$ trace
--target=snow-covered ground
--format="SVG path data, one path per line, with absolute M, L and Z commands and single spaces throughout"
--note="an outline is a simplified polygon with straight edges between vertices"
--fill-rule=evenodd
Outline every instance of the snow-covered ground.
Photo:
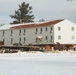
M 53 53 L 49 53 L 35 52 L 37 53 L 33 52 L 28 52 L 30 53 L 26 52 L 18 52 L 20 53 L 6 54 L 0 54 L 0 75 L 76 75 L 76 52 L 63 52 Z

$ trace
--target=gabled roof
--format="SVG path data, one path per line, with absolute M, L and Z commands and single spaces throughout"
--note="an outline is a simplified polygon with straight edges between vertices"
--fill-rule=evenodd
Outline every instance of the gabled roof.
M 22 28 L 31 28 L 36 27 L 45 26 L 54 25 L 64 20 L 65 19 L 60 19 L 62 20 L 57 20 L 45 22 L 32 23 L 27 23 L 19 24 L 7 25 L 0 26 L 0 30 L 15 29 Z
M 27 25 L 23 24 L 25 25 L 14 26 L 10 28 L 29 28 L 36 27 L 45 26 L 54 25 L 62 21 L 63 21 L 63 19 L 61 20 L 56 20 L 47 22 L 37 23 L 29 24 Z

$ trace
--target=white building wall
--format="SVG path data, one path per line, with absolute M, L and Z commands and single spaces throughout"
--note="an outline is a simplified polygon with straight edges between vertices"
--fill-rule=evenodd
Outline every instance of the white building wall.
M 1 29 L 0 34 L 0 41 L 3 41 L 3 31 Z
M 53 32 L 52 34 L 51 29 L 52 26 L 45 26 L 41 27 L 37 27 L 38 31 L 36 35 L 37 36 L 42 36 L 42 38 L 43 38 L 41 43 L 39 44 L 52 44 L 54 42 L 52 41 L 51 40 L 51 36 L 53 36 Z M 41 33 L 41 29 L 42 27 L 42 31 Z M 46 30 L 47 27 L 47 32 Z M 47 36 L 47 40 L 46 38 Z
M 34 43 L 34 40 L 32 40 L 36 38 L 33 36 L 35 34 L 32 32 L 35 32 L 31 30 L 33 29 L 27 29 L 23 28 L 21 29 L 14 29 L 13 32 L 12 37 L 13 39 L 13 43 L 11 44 L 16 43 L 21 43 L 22 45 L 26 45 L 32 43 Z M 25 29 L 25 34 L 24 32 Z M 21 30 L 21 34 L 20 32 Z M 24 39 L 25 37 L 25 41 Z
M 76 44 L 76 25 L 71 22 L 67 20 L 65 20 L 55 25 L 54 26 L 54 43 L 59 42 L 62 44 Z M 61 38 L 59 41 L 58 37 L 60 34 Z M 58 27 L 62 28 L 60 29 L 62 30 L 58 31 Z M 72 31 L 72 27 L 74 27 L 74 31 Z M 72 39 L 72 36 L 74 36 L 74 39 Z
M 15 29 L 11 29 L 5 30 L 0 31 L 0 38 L 1 36 L 0 41 L 2 41 L 4 38 L 4 44 L 7 45 L 13 45 L 15 43 L 22 43 L 22 45 L 35 44 L 53 44 L 53 39 L 51 42 L 51 36 L 53 36 L 53 32 L 51 32 L 51 27 L 53 26 L 44 26 L 46 27 L 43 26 L 41 27 L 39 27 L 29 28 Z M 42 40 L 38 42 L 37 43 L 36 39 L 38 36 L 42 36 Z M 38 31 L 36 33 L 36 28 L 37 28 Z M 3 37 L 2 34 L 3 36 L 3 31 L 5 32 Z M 41 33 L 41 29 L 42 27 L 42 32 Z M 47 32 L 46 30 L 47 27 Z M 20 32 L 21 29 L 21 34 Z M 25 29 L 25 34 L 24 32 Z M 24 40 L 25 37 L 25 42 Z M 12 30 L 12 34 L 11 32 Z M 46 38 L 47 36 L 47 40 Z M 21 39 L 21 40 L 20 41 L 20 39 Z
M 35 44 L 53 44 L 57 42 L 60 42 L 62 44 L 76 44 L 76 25 L 71 22 L 67 20 L 63 20 L 65 21 L 61 21 L 61 22 L 54 25 L 44 26 L 35 27 L 29 28 L 14 29 L 2 30 L 0 30 L 0 41 L 3 41 L 4 39 L 4 44 L 7 45 L 13 45 L 15 43 L 19 43 L 19 42 L 23 44 L 21 45 Z M 42 40 L 38 42 L 37 43 L 36 39 L 38 36 L 42 36 Z M 59 31 L 58 32 L 58 27 L 61 27 L 61 30 Z M 59 34 L 61 37 L 61 39 L 58 39 Z M 72 27 L 74 27 L 74 31 L 72 31 Z M 3 30 L 5 32 L 3 37 Z M 73 35 L 74 37 L 73 38 L 75 39 L 72 39 L 72 37 Z M 51 28 L 52 26 L 52 30 L 51 32 Z M 36 29 L 37 27 L 37 31 L 36 33 Z M 42 31 L 41 33 L 41 29 L 42 27 Z M 47 32 L 46 30 L 47 27 Z M 21 29 L 21 34 L 20 32 Z M 24 32 L 25 29 L 25 34 Z M 52 40 L 51 38 L 52 35 Z M 12 30 L 12 34 L 11 32 Z M 47 40 L 46 38 L 47 36 Z M 24 39 L 25 37 L 25 41 Z
M 10 34 L 9 30 L 1 30 L 0 33 L 0 41 L 4 41 L 4 44 L 9 44 L 10 46 L 10 38 L 12 37 L 8 37 L 11 35 Z
M 20 37 L 21 39 L 22 34 L 19 33 L 19 30 L 21 29 L 15 29 L 11 31 L 14 32 L 10 35 L 12 36 L 8 36 L 11 37 L 13 39 L 12 44 L 21 42 L 19 40 Z M 11 30 L 8 31 L 10 32 Z
M 26 44 L 35 44 L 36 37 L 35 33 L 35 29 L 33 28 L 30 28 L 26 29 Z

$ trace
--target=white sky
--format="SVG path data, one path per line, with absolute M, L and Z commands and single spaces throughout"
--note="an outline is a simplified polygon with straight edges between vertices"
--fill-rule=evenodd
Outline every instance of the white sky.
M 76 19 L 76 0 L 69 1 L 65 0 L 0 0 L 0 24 L 7 24 L 13 21 L 15 19 L 12 19 L 8 16 L 12 14 L 13 15 L 15 10 L 18 10 L 19 6 L 18 8 L 18 4 L 22 4 L 20 3 L 24 2 L 31 4 L 29 5 L 32 6 L 33 9 L 32 10 L 35 17 L 35 21 L 38 21 L 43 18 L 46 20 L 50 20 L 61 19 L 65 18 L 70 19 L 72 19 L 75 23 Z

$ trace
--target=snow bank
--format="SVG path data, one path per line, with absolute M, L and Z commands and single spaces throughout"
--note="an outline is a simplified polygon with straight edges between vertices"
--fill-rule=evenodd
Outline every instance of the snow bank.
M 46 53 L 48 52 L 24 52 L 12 53 L 13 54 L 9 53 L 0 54 L 0 59 L 38 59 L 36 60 L 41 59 L 50 59 L 48 58 L 53 59 L 54 57 L 54 59 L 58 58 L 62 58 L 65 57 L 63 58 L 68 57 L 76 57 L 76 52 L 70 52 L 64 51 L 60 51 L 55 53 L 50 52 Z
M 76 75 L 76 52 L 71 52 L 63 51 L 65 52 L 50 53 L 52 52 L 47 53 L 39 52 L 34 53 L 36 52 L 22 52 L 10 54 L 0 54 L 0 67 L 1 67 L 0 71 L 0 75 Z

